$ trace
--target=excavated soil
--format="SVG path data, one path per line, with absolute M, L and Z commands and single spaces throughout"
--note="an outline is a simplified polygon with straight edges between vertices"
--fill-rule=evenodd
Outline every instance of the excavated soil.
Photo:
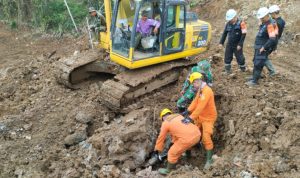
M 183 72 L 178 82 L 144 96 L 128 107 L 126 113 L 113 113 L 99 102 L 99 88 L 103 81 L 96 77 L 84 83 L 79 90 L 68 89 L 56 82 L 57 62 L 62 59 L 87 48 L 85 37 L 75 39 L 71 37 L 65 37 L 61 39 L 31 33 L 25 30 L 17 32 L 11 31 L 0 23 L 0 168 L 0 177 L 62 177 L 66 178 L 89 177 L 160 177 L 157 172 L 158 167 L 164 166 L 164 163 L 151 167 L 147 167 L 147 162 L 153 149 L 159 126 L 158 115 L 160 110 L 166 106 L 174 109 L 180 88 L 188 69 Z M 209 171 L 203 171 L 205 157 L 203 148 L 193 148 L 191 159 L 181 159 L 176 170 L 168 177 L 241 177 L 245 178 L 260 177 L 300 177 L 299 169 L 300 161 L 300 135 L 299 106 L 300 102 L 299 67 L 300 61 L 299 38 L 296 34 L 300 32 L 299 15 L 300 2 L 295 1 L 280 1 L 283 9 L 282 13 L 287 20 L 287 27 L 279 47 L 279 53 L 271 57 L 278 74 L 272 78 L 268 76 L 266 70 L 258 88 L 250 88 L 245 85 L 246 77 L 251 74 L 253 51 L 252 46 L 257 28 L 257 21 L 253 16 L 253 11 L 259 7 L 259 2 L 237 1 L 207 1 L 204 6 L 197 6 L 194 10 L 199 12 L 201 17 L 213 24 L 213 39 L 212 46 L 209 52 L 215 79 L 213 88 L 215 95 L 218 112 L 218 118 L 213 137 L 215 145 L 213 166 Z M 238 70 L 234 60 L 233 75 L 223 75 L 223 50 L 216 47 L 224 25 L 224 15 L 228 7 L 233 7 L 241 11 L 243 16 L 247 21 L 249 29 L 244 50 L 249 71 L 242 73 Z

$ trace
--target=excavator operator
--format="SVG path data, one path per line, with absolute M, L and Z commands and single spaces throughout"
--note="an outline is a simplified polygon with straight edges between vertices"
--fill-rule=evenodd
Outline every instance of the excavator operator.
M 158 34 L 159 26 L 160 28 L 160 22 L 156 20 L 152 19 L 149 19 L 148 16 L 149 16 L 147 11 L 146 10 L 142 11 L 142 16 L 137 25 L 136 32 L 137 32 L 136 39 L 136 45 L 135 45 L 137 48 L 140 43 L 142 38 L 146 38 L 150 36 L 151 36 L 152 32 L 152 28 L 154 27 L 153 32 L 155 35 Z

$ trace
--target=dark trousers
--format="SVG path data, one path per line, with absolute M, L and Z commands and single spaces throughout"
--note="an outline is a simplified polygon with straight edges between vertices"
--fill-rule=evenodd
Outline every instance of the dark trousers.
M 261 74 L 262 71 L 266 61 L 268 60 L 268 56 L 269 54 L 265 51 L 264 50 L 261 54 L 259 50 L 260 49 L 255 49 L 253 61 L 254 66 L 253 71 L 253 80 L 256 84 L 260 78 Z
M 225 52 L 225 56 L 224 63 L 225 61 L 225 66 L 230 66 L 233 58 L 233 54 L 234 54 L 237 60 L 238 65 L 239 65 L 241 70 L 245 70 L 245 58 L 243 52 L 243 48 L 242 48 L 239 50 L 237 50 L 237 45 L 235 45 L 227 44 L 226 47 Z

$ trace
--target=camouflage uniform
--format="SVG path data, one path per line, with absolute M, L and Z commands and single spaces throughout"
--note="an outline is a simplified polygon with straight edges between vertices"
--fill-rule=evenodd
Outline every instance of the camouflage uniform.
M 92 7 L 89 12 L 96 12 L 96 15 L 94 16 L 90 16 L 89 21 L 89 29 L 91 30 L 92 38 L 94 42 L 98 42 L 100 40 L 99 37 L 99 33 L 106 30 L 106 26 L 105 17 L 98 11 L 97 11 Z
M 213 76 L 211 70 L 211 66 L 207 60 L 201 60 L 197 65 L 197 66 L 192 67 L 191 71 L 184 82 L 182 90 L 184 93 L 179 99 L 177 102 L 177 106 L 180 112 L 181 112 L 185 111 L 194 98 L 195 94 L 196 94 L 197 90 L 194 89 L 193 85 L 190 84 L 189 79 L 190 74 L 191 74 L 194 72 L 198 72 L 204 75 L 204 79 L 203 80 L 210 86 L 212 86 L 213 78 Z

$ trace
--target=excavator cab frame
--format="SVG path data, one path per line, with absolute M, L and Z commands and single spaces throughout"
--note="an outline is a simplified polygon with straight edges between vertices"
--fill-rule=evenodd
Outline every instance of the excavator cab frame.
M 111 38 L 110 51 L 110 59 L 115 62 L 127 68 L 132 69 L 139 68 L 165 62 L 187 57 L 203 52 L 207 49 L 207 43 L 199 47 L 188 49 L 187 41 L 191 41 L 191 39 L 187 39 L 186 16 L 186 2 L 183 0 L 136 0 L 134 1 L 116 0 L 114 6 L 112 14 L 110 40 Z M 149 18 L 155 18 L 155 8 L 160 11 L 159 15 L 161 20 L 161 24 L 156 42 L 158 47 L 156 51 L 141 52 L 136 47 L 136 41 L 137 31 L 136 33 L 137 24 L 140 20 L 141 12 L 146 9 L 150 12 Z M 206 31 L 208 31 L 207 27 Z

